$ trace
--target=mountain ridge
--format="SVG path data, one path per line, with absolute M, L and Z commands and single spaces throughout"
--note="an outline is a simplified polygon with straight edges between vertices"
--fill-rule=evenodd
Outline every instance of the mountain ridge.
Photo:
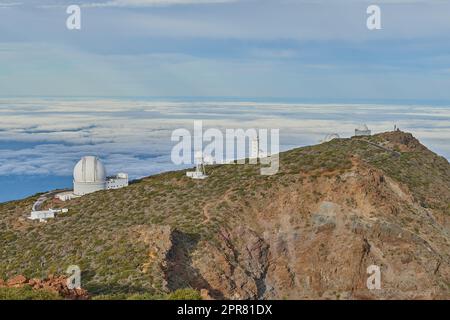
M 375 299 L 418 298 L 449 299 L 450 292 L 450 166 L 447 160 L 431 152 L 409 133 L 395 131 L 362 138 L 337 139 L 318 145 L 294 149 L 280 154 L 280 172 L 273 176 L 259 176 L 259 165 L 216 165 L 207 167 L 209 177 L 203 181 L 191 180 L 185 176 L 185 170 L 165 173 L 139 180 L 124 189 L 97 192 L 63 204 L 55 202 L 47 205 L 69 207 L 69 213 L 61 215 L 45 224 L 28 221 L 24 218 L 36 197 L 0 204 L 0 237 L 3 248 L 0 253 L 0 278 L 9 278 L 18 274 L 34 277 L 46 272 L 60 274 L 70 265 L 77 264 L 81 267 L 83 286 L 92 294 L 137 293 L 141 292 L 164 293 L 183 288 L 206 289 L 213 298 L 240 299 Z M 382 285 L 380 290 L 368 290 L 366 284 L 368 276 L 366 268 L 376 264 L 381 268 Z

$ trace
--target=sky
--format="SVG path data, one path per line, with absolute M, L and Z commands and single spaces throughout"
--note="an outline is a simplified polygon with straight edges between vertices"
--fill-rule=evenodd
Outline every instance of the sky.
M 160 96 L 283 97 L 333 100 L 370 99 L 430 101 L 448 101 L 450 97 L 450 0 L 395 0 L 385 1 L 343 0 L 92 0 L 0 0 L 0 96 Z M 66 29 L 67 6 L 74 3 L 81 6 L 81 30 Z M 367 7 L 374 3 L 380 6 L 382 29 L 369 31 L 366 26 Z

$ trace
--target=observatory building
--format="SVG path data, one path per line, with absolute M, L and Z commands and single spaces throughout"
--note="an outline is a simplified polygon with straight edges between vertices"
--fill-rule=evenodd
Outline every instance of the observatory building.
M 119 189 L 128 186 L 128 174 L 124 173 L 118 173 L 117 175 L 109 177 L 107 177 L 106 184 L 106 189 Z
M 106 170 L 103 164 L 97 157 L 91 156 L 85 156 L 75 166 L 73 174 L 74 180 L 73 179 L 74 189 L 73 195 L 80 196 L 102 190 L 122 188 L 128 186 L 128 174 L 124 173 L 120 173 L 114 176 L 107 177 Z
M 58 199 L 65 201 L 91 193 L 102 190 L 113 189 L 119 189 L 128 186 L 128 174 L 124 173 L 119 173 L 114 176 L 108 177 L 103 163 L 95 156 L 84 156 L 75 166 L 73 172 L 73 185 L 74 187 L 73 192 L 65 192 L 55 195 Z
M 76 165 L 73 172 L 74 195 L 80 196 L 91 193 L 97 191 L 106 189 L 106 170 L 104 166 L 101 161 L 97 158 L 93 156 L 86 156 L 81 159 Z
M 187 176 L 193 179 L 200 179 L 202 180 L 207 178 L 208 177 L 206 174 L 205 165 L 202 152 L 196 152 L 195 156 L 196 166 L 196 170 L 194 171 L 186 172 L 186 176 Z
M 355 136 L 370 136 L 371 134 L 371 130 L 369 130 L 366 124 L 364 124 L 355 129 Z

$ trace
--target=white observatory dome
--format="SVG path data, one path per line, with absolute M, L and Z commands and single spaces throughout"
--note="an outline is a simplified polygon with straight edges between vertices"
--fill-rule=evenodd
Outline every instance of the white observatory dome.
M 361 125 L 355 129 L 355 136 L 370 136 L 371 134 L 371 130 L 369 130 L 366 124 L 363 124 Z
M 82 195 L 94 192 L 100 190 L 104 190 L 106 187 L 106 171 L 104 166 L 101 161 L 97 158 L 93 156 L 85 156 L 77 163 L 75 167 L 73 172 L 74 182 L 74 193 L 77 195 Z
M 331 141 L 335 139 L 339 139 L 340 138 L 339 134 L 335 133 L 330 133 L 332 134 L 327 134 L 323 140 L 321 141 L 323 142 L 327 142 Z
M 77 163 L 74 169 L 73 175 L 74 177 L 74 181 L 79 182 L 102 182 L 106 181 L 106 171 L 104 166 L 101 161 L 97 158 L 93 156 L 85 156 Z

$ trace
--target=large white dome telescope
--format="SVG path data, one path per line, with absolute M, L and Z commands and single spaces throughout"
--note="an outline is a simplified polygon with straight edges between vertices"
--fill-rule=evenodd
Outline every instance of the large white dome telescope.
M 105 168 L 101 161 L 95 156 L 85 156 L 77 163 L 74 169 L 73 175 L 74 179 L 74 194 L 80 196 L 97 191 L 106 189 L 106 182 L 107 178 Z

